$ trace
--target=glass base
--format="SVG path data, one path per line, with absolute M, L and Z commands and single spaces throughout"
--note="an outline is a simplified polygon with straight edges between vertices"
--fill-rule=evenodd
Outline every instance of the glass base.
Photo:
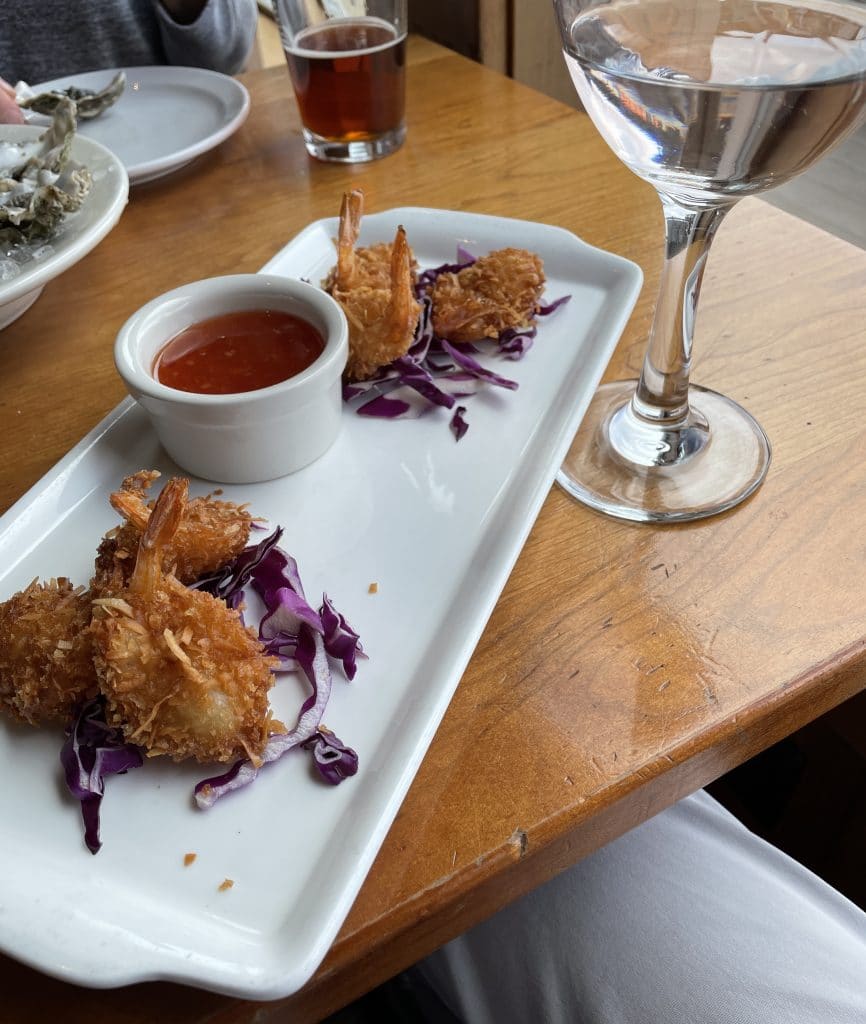
M 678 431 L 641 420 L 639 429 L 631 430 L 636 420 L 629 406 L 637 384 L 636 380 L 604 384 L 598 389 L 556 479 L 575 499 L 610 516 L 634 521 L 664 523 L 697 520 L 730 509 L 752 494 L 765 478 L 771 457 L 770 444 L 762 428 L 743 407 L 716 392 L 692 384 L 689 389 L 690 420 Z
M 359 163 L 371 161 L 388 155 L 398 149 L 405 140 L 406 132 L 405 124 L 397 128 L 368 139 L 348 141 L 342 141 L 320 137 L 306 128 L 302 129 L 306 150 L 314 157 L 324 161 L 344 163 Z

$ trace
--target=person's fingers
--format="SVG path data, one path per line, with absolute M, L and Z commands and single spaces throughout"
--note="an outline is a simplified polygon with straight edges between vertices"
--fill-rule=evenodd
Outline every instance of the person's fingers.
M 0 76 L 0 123 L 23 123 L 24 119 L 20 109 L 15 99 L 15 88 Z
M 14 94 L 10 96 L 6 91 L 0 91 L 0 123 L 24 123 L 24 118 L 20 109 L 14 98 Z

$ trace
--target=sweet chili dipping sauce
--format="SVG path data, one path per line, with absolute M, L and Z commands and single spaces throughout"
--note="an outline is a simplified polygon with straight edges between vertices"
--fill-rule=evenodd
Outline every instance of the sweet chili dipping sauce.
M 233 394 L 262 389 L 289 379 L 310 366 L 324 350 L 325 343 L 320 333 L 311 324 L 292 314 L 275 310 L 253 310 L 228 313 L 193 324 L 170 340 L 159 352 L 154 360 L 153 375 L 160 383 L 178 390 L 201 394 Z

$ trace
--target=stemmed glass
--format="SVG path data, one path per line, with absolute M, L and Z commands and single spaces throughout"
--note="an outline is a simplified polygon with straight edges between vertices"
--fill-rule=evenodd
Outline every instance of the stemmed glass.
M 771 448 L 762 428 L 743 407 L 722 395 L 689 383 L 696 306 L 709 247 L 721 221 L 737 200 L 785 182 L 811 165 L 866 117 L 866 2 L 862 0 L 554 0 L 566 63 L 586 111 L 619 159 L 658 190 L 665 218 L 665 255 L 659 296 L 640 380 L 601 385 L 557 479 L 577 499 L 609 515 L 640 521 L 669 522 L 696 519 L 729 509 L 750 495 L 766 477 Z

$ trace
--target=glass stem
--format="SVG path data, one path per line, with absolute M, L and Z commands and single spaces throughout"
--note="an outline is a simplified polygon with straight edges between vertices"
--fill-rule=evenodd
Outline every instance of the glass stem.
M 631 412 L 645 421 L 673 430 L 686 425 L 689 416 L 688 395 L 695 313 L 704 270 L 711 242 L 722 220 L 733 204 L 729 203 L 704 209 L 685 208 L 667 195 L 661 194 L 665 219 L 665 256 L 657 305 L 641 377 L 631 404 Z

